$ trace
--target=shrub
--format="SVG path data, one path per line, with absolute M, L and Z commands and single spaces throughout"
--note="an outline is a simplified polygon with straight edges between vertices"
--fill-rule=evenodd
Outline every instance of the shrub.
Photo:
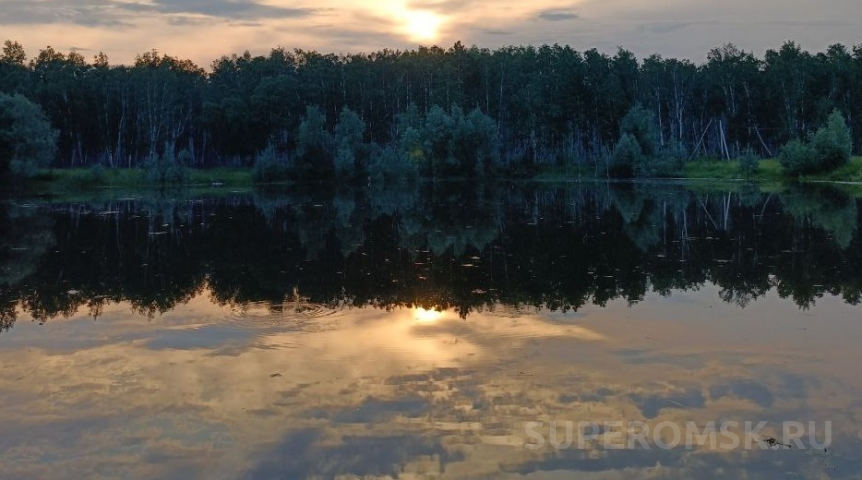
M 92 185 L 99 185 L 104 183 L 106 174 L 104 166 L 100 164 L 95 164 L 89 168 L 85 176 L 85 183 Z
M 831 113 L 827 121 L 827 124 L 816 132 L 811 141 L 811 145 L 816 155 L 817 159 L 818 169 L 825 171 L 830 171 L 847 164 L 850 159 L 852 148 L 852 140 L 850 130 L 846 123 L 842 114 L 836 110 Z
M 659 177 L 672 175 L 681 168 L 684 156 L 684 148 L 679 144 L 674 144 L 664 147 L 660 146 L 659 133 L 653 115 L 641 106 L 636 104 L 625 116 L 620 123 L 621 137 L 614 149 L 608 167 L 608 175 L 614 177 Z
M 187 169 L 174 153 L 172 146 L 166 144 L 163 155 L 152 154 L 149 159 L 145 164 L 148 182 L 155 185 L 181 185 L 187 182 L 189 178 L 189 173 Z M 188 153 L 182 152 L 179 158 L 188 158 Z
M 759 168 L 759 163 L 760 159 L 755 155 L 751 149 L 747 149 L 744 155 L 739 158 L 739 163 L 740 173 L 744 178 L 749 178 L 755 175 Z
M 640 163 L 635 165 L 635 174 L 639 177 L 647 177 L 654 178 L 669 177 L 678 173 L 683 166 L 683 160 L 686 156 L 685 147 L 680 143 L 671 143 L 660 149 L 656 155 L 652 156 L 642 155 Z
M 826 172 L 831 171 L 846 164 L 850 158 L 852 147 L 851 134 L 842 114 L 835 110 L 828 118 L 826 125 L 818 129 L 808 142 L 797 139 L 792 140 L 783 147 L 779 157 L 780 162 L 787 174 L 796 175 Z
M 660 146 L 659 133 L 654 116 L 639 104 L 635 104 L 623 118 L 620 126 L 621 134 L 628 134 L 632 135 L 639 145 L 644 156 L 650 157 L 659 155 Z
M 369 184 L 382 185 L 395 185 L 408 184 L 417 180 L 419 175 L 419 169 L 416 163 L 406 158 L 394 148 L 390 147 L 381 148 L 374 145 L 368 167 L 368 180 Z
M 269 183 L 285 181 L 289 179 L 289 165 L 284 161 L 278 155 L 274 146 L 270 143 L 265 150 L 259 153 L 256 157 L 252 172 L 252 178 L 255 183 Z
M 644 163 L 644 154 L 636 138 L 631 133 L 624 133 L 617 144 L 609 160 L 608 171 L 608 176 L 619 178 L 633 177 L 637 166 Z
M 815 151 L 807 143 L 799 139 L 793 139 L 782 148 L 779 157 L 779 161 L 787 174 L 792 175 L 796 175 L 813 172 L 817 170 L 816 165 L 817 164 Z

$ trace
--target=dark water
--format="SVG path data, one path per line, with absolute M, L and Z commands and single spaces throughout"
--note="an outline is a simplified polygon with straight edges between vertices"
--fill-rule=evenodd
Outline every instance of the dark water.
M 859 202 L 835 188 L 792 188 L 770 193 L 739 185 L 731 191 L 662 184 L 469 185 L 455 183 L 392 191 L 316 191 L 184 194 L 174 192 L 78 202 L 6 198 L 0 209 L 0 478 L 333 479 L 862 478 L 862 315 L 862 241 Z M 726 430 L 716 443 L 685 445 L 690 424 L 702 430 L 711 422 Z M 744 422 L 767 424 L 745 437 Z M 647 444 L 632 441 L 645 425 Z

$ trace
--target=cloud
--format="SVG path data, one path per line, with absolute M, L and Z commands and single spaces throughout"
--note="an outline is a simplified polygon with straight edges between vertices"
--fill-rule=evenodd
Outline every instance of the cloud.
M 640 25 L 638 27 L 638 31 L 645 32 L 656 34 L 665 34 L 695 26 L 713 26 L 718 24 L 718 22 L 712 21 L 679 21 L 675 22 L 662 22 Z
M 24 25 L 66 23 L 96 27 L 100 26 L 105 27 L 128 25 L 122 15 L 118 15 L 115 9 L 116 3 L 109 0 L 92 0 L 88 2 L 75 2 L 67 0 L 45 0 L 41 1 L 23 0 L 0 1 L 0 8 L 4 12 L 0 19 L 0 24 L 11 25 Z
M 156 0 L 151 3 L 115 3 L 116 8 L 140 12 L 150 12 L 164 14 L 195 14 L 228 19 L 245 20 L 253 20 L 266 18 L 273 19 L 290 19 L 310 17 L 321 10 L 316 8 L 301 8 L 283 7 L 263 4 L 252 0 Z
M 580 18 L 580 14 L 572 10 L 547 10 L 540 12 L 536 17 L 541 20 L 554 22 L 561 21 L 566 21 L 578 19 Z
M 411 10 L 421 10 L 444 14 L 452 14 L 470 9 L 475 2 L 466 0 L 418 0 L 408 3 L 407 7 Z
M 52 24 L 62 23 L 96 27 L 128 26 L 141 14 L 166 15 L 168 24 L 185 26 L 202 24 L 206 19 L 187 16 L 189 15 L 231 20 L 290 19 L 306 18 L 322 11 L 318 8 L 305 8 L 283 7 L 263 4 L 252 0 L 155 0 L 151 2 L 126 2 L 114 0 L 91 0 L 83 2 L 77 2 L 73 0 L 0 0 L 0 8 L 4 12 L 0 19 L 0 24 L 13 25 Z
M 506 36 L 515 34 L 514 32 L 506 30 L 486 29 L 477 29 L 478 32 L 483 34 L 495 36 Z

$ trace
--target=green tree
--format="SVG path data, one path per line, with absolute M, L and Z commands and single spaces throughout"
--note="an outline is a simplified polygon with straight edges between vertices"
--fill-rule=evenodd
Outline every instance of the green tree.
M 30 73 L 26 65 L 27 56 L 23 48 L 20 43 L 6 40 L 0 56 L 0 92 L 19 92 L 26 86 L 28 77 Z
M 186 164 L 190 157 L 188 152 L 184 150 L 178 156 L 174 152 L 174 148 L 170 144 L 166 143 L 162 155 L 152 154 L 146 164 L 148 181 L 153 184 L 162 186 L 167 185 L 181 185 L 187 182 L 189 176 Z
M 618 178 L 628 178 L 634 176 L 638 165 L 644 164 L 644 153 L 636 137 L 630 133 L 624 133 L 616 145 L 609 161 L 608 170 L 608 176 Z
M 332 137 L 326 129 L 326 118 L 318 106 L 307 106 L 305 115 L 298 128 L 297 135 L 297 147 L 296 152 L 299 162 L 298 167 L 302 177 L 319 179 L 331 176 L 333 171 L 332 144 Z
M 426 116 L 423 131 L 424 143 L 431 165 L 430 173 L 432 177 L 436 177 L 455 173 L 457 163 L 452 154 L 452 144 L 455 124 L 451 116 L 440 107 L 435 105 L 431 109 Z
M 643 154 L 647 157 L 652 157 L 658 154 L 660 146 L 659 132 L 653 115 L 640 104 L 635 104 L 621 120 L 620 129 L 622 135 L 629 134 L 636 140 Z
M 608 171 L 609 175 L 617 177 L 641 176 L 641 177 L 662 175 L 668 170 L 664 153 L 661 149 L 659 132 L 653 115 L 638 103 L 622 118 L 620 127 L 621 137 L 614 150 Z
M 0 176 L 8 171 L 14 176 L 21 176 L 28 177 L 34 175 L 39 167 L 48 166 L 53 160 L 56 153 L 57 132 L 52 128 L 39 106 L 30 101 L 21 95 L 9 95 L 0 93 Z
M 489 172 L 498 166 L 499 158 L 499 152 L 497 138 L 497 126 L 493 119 L 487 116 L 478 107 L 465 116 L 460 109 L 456 107 L 453 111 L 454 123 L 453 129 L 452 150 L 453 158 L 459 163 L 462 173 L 468 175 L 481 174 Z
M 811 145 L 817 157 L 817 161 L 820 168 L 824 170 L 833 170 L 846 164 L 850 159 L 852 148 L 851 132 L 846 123 L 843 115 L 839 111 L 835 110 L 830 115 L 825 126 L 821 128 L 816 132 L 811 141 Z
M 809 174 L 833 170 L 844 165 L 849 161 L 852 149 L 852 141 L 851 134 L 842 114 L 836 110 L 829 117 L 825 125 L 817 130 L 806 143 L 798 139 L 791 140 L 782 149 L 779 159 L 787 174 L 792 175 Z
M 357 164 L 357 160 L 360 156 L 363 145 L 363 138 L 366 126 L 360 117 L 355 112 L 344 106 L 339 116 L 335 131 L 335 142 L 337 149 L 334 164 L 336 175 L 346 178 L 354 177 L 358 173 Z

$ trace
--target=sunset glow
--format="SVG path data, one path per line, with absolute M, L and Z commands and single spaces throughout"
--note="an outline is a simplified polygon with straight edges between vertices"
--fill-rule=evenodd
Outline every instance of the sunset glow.
M 440 17 L 429 12 L 421 11 L 412 11 L 405 14 L 405 33 L 411 40 L 420 42 L 425 41 L 433 41 L 437 39 L 442 21 Z
M 432 323 L 437 321 L 441 319 L 444 315 L 444 313 L 439 311 L 433 310 L 427 310 L 423 308 L 418 308 L 414 310 L 414 318 L 417 322 L 426 323 Z
M 207 66 L 221 56 L 249 50 L 252 54 L 264 54 L 274 47 L 298 48 L 337 53 L 375 52 L 384 49 L 412 49 L 419 45 L 448 47 L 460 40 L 464 44 L 492 48 L 513 45 L 568 44 L 580 50 L 593 48 L 613 54 L 620 45 L 643 57 L 652 53 L 700 60 L 710 48 L 732 41 L 744 49 L 760 54 L 790 38 L 801 42 L 807 50 L 822 50 L 832 43 L 858 44 L 862 18 L 862 3 L 834 0 L 788 8 L 782 0 L 766 0 L 756 3 L 729 0 L 717 8 L 713 2 L 668 0 L 600 2 L 592 0 L 536 0 L 532 2 L 509 0 L 458 2 L 443 0 L 365 0 L 347 3 L 330 0 L 228 0 L 210 1 L 174 0 L 81 2 L 77 0 L 30 1 L 0 0 L 0 40 L 18 40 L 32 57 L 47 45 L 64 52 L 74 49 L 88 58 L 103 50 L 113 64 L 132 62 L 137 54 L 154 49 Z M 745 10 L 745 18 L 740 20 L 735 12 Z

